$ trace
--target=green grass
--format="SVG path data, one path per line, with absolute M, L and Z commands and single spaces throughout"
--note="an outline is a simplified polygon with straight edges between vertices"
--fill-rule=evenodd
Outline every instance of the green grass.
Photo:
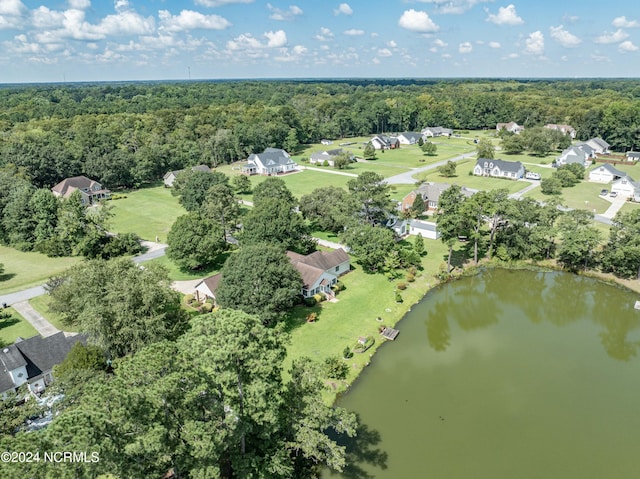
M 119 233 L 135 233 L 145 240 L 155 241 L 157 235 L 160 242 L 165 242 L 167 234 L 175 220 L 179 216 L 186 213 L 184 209 L 178 202 L 178 198 L 172 195 L 170 189 L 163 186 L 157 186 L 128 192 L 121 198 L 110 202 L 114 216 L 111 220 L 110 230 Z
M 12 344 L 19 337 L 26 339 L 38 335 L 38 333 L 28 321 L 27 321 L 18 313 L 14 309 L 9 307 L 2 310 L 12 315 L 10 318 L 0 322 L 0 343 L 7 345 Z
M 79 262 L 82 258 L 74 257 L 51 258 L 39 253 L 29 252 L 23 252 L 7 247 L 0 245 L 0 261 L 4 266 L 4 272 L 0 277 L 0 294 L 5 294 L 35 286 L 45 283 L 49 277 L 54 276 L 66 270 L 70 267 Z
M 417 174 L 416 177 L 431 182 L 454 184 L 465 186 L 471 189 L 483 190 L 506 189 L 511 193 L 519 191 L 527 187 L 529 182 L 521 182 L 498 178 L 494 178 L 471 175 L 468 174 L 473 170 L 476 163 L 474 159 L 457 162 L 457 176 L 448 178 L 442 176 L 436 171 L 430 171 Z
M 548 154 L 542 157 L 531 154 L 526 152 L 518 154 L 510 154 L 500 151 L 496 151 L 495 156 L 496 158 L 508 161 L 519 161 L 525 164 L 525 168 L 529 169 L 530 166 L 535 165 L 550 165 L 559 156 L 561 152 L 557 151 Z
M 395 302 L 394 287 L 400 281 L 404 281 L 404 277 L 391 282 L 383 274 L 366 274 L 358 264 L 352 263 L 355 269 L 340 278 L 347 288 L 338 294 L 338 303 L 324 302 L 312 308 L 301 306 L 295 308 L 287 323 L 291 336 L 288 352 L 286 368 L 294 358 L 307 357 L 321 361 L 331 356 L 341 356 L 345 347 L 354 345 L 360 336 L 373 336 L 376 340 L 374 347 L 362 354 L 355 354 L 348 362 L 351 368 L 347 382 L 351 382 L 368 363 L 372 354 L 383 341 L 378 332 L 378 327 L 382 324 L 389 326 L 395 325 L 415 303 L 421 299 L 427 290 L 437 283 L 434 276 L 446 258 L 447 248 L 439 241 L 425 240 L 425 246 L 428 253 L 423 259 L 423 269 L 406 290 L 401 292 L 404 302 L 399 304 Z M 332 402 L 336 393 L 345 389 L 347 383 L 334 380 L 331 389 L 325 396 L 326 402 Z M 305 316 L 313 311 L 318 312 L 318 321 L 314 323 L 306 323 Z M 378 316 L 382 318 L 382 323 L 375 320 Z
M 230 253 L 229 251 L 221 256 L 219 263 L 210 267 L 199 270 L 195 272 L 183 271 L 178 268 L 166 255 L 149 261 L 145 264 L 156 264 L 161 265 L 168 270 L 169 278 L 173 281 L 185 281 L 204 278 L 210 276 L 219 272 L 225 259 Z
M 595 213 L 599 214 L 605 212 L 611 204 L 611 203 L 603 199 L 599 194 L 601 189 L 607 185 L 596 183 L 591 183 L 586 180 L 570 188 L 563 188 L 561 196 L 562 204 L 570 208 L 579 209 L 584 209 L 592 211 L 595 209 Z M 544 201 L 550 198 L 549 194 L 544 196 L 539 187 L 525 194 L 525 196 Z
M 29 304 L 55 327 L 61 331 L 76 332 L 75 329 L 64 324 L 61 319 L 60 315 L 49 310 L 49 306 L 51 302 L 51 297 L 47 294 L 35 297 L 29 300 Z

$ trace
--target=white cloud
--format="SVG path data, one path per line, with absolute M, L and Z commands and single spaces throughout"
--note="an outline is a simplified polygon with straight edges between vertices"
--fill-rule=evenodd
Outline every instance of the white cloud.
M 495 41 L 491 41 L 490 43 L 489 41 L 489 47 L 496 49 L 501 48 L 501 44 L 500 43 Z
M 372 63 L 376 64 L 377 65 L 381 63 L 379 59 L 375 57 L 372 59 Z
M 266 43 L 263 43 L 259 40 L 251 35 L 250 33 L 242 34 L 234 39 L 227 42 L 227 48 L 232 51 L 245 50 L 257 50 L 269 48 L 276 48 L 283 47 L 287 43 L 286 33 L 282 30 L 274 32 L 270 31 L 263 34 L 263 36 L 267 39 Z
M 324 27 L 320 27 L 320 33 L 315 35 L 315 38 L 320 41 L 330 41 L 334 36 L 333 32 L 328 28 Z
M 572 34 L 563 28 L 563 25 L 556 27 L 550 26 L 550 36 L 564 47 L 569 48 L 577 47 L 582 41 L 576 36 Z
M 244 4 L 253 3 L 254 0 L 194 0 L 195 5 L 200 5 L 211 8 L 231 4 Z
M 217 15 L 207 15 L 191 10 L 182 10 L 179 15 L 172 15 L 168 10 L 160 10 L 158 15 L 162 29 L 171 32 L 179 32 L 197 29 L 222 30 L 231 26 L 230 22 L 224 18 Z
M 617 17 L 612 21 L 612 25 L 617 28 L 635 28 L 640 26 L 639 22 L 635 20 L 629 20 L 624 16 L 619 16 L 621 17 Z
M 391 40 L 387 42 L 387 46 L 392 47 L 390 48 L 394 48 L 397 47 L 397 43 L 393 40 Z
M 308 52 L 307 48 L 301 45 L 297 45 L 292 48 L 293 49 L 283 48 L 280 49 L 280 54 L 274 57 L 275 60 L 281 62 L 290 62 L 297 61 Z
M 91 4 L 90 0 L 69 0 L 69 4 L 70 8 L 83 10 L 88 8 L 92 5 Z
M 639 47 L 635 45 L 630 41 L 627 40 L 620 43 L 618 47 L 620 51 L 625 52 L 633 52 L 638 51 Z
M 271 13 L 269 16 L 270 19 L 280 21 L 292 20 L 297 16 L 303 15 L 303 10 L 295 5 L 290 5 L 287 10 L 283 10 L 275 7 L 269 3 L 267 3 L 267 7 Z
M 433 43 L 438 47 L 445 47 L 449 45 L 441 39 L 435 39 Z
M 494 0 L 418 0 L 422 3 L 426 3 L 435 5 L 437 13 L 444 14 L 461 14 L 469 10 L 478 4 L 491 2 Z
M 385 48 L 383 49 L 379 49 L 377 53 L 379 57 L 388 57 L 392 56 L 392 52 L 389 49 Z
M 541 31 L 535 31 L 529 35 L 529 36 L 525 41 L 525 53 L 533 55 L 542 55 L 544 52 L 544 36 Z
M 0 0 L 0 15 L 19 16 L 26 12 L 27 8 L 20 0 Z
M 365 33 L 365 31 L 360 29 L 350 29 L 343 32 L 345 35 L 352 36 L 357 36 L 364 35 Z
M 523 19 L 519 17 L 513 4 L 511 4 L 506 7 L 500 7 L 497 14 L 489 14 L 486 21 L 499 25 L 519 25 L 524 23 Z
M 472 52 L 473 48 L 472 44 L 469 42 L 464 42 L 460 44 L 459 45 L 458 49 L 459 53 L 466 54 Z
M 334 15 L 338 15 L 342 14 L 347 15 L 351 15 L 353 12 L 352 8 L 346 3 L 341 3 L 338 7 L 338 8 L 334 10 Z
M 510 59 L 514 59 L 519 58 L 519 54 L 515 53 L 510 53 L 510 54 L 503 58 Z
M 37 29 L 46 29 L 56 27 L 61 27 L 64 19 L 64 15 L 63 12 L 51 10 L 44 6 L 41 6 L 31 12 L 31 19 L 33 26 Z
M 621 42 L 629 37 L 627 33 L 620 29 L 616 30 L 618 31 L 612 33 L 606 32 L 603 35 L 599 36 L 594 40 L 596 43 L 605 44 L 617 43 Z
M 271 31 L 265 32 L 264 35 L 268 40 L 267 47 L 272 48 L 281 47 L 287 44 L 287 39 L 286 34 L 283 30 L 279 30 L 275 32 Z
M 408 30 L 424 33 L 432 33 L 438 31 L 439 27 L 435 24 L 426 12 L 411 9 L 403 12 L 403 13 L 398 22 L 399 26 Z

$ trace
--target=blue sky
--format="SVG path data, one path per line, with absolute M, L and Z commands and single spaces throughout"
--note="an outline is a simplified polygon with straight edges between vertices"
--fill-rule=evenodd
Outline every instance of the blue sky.
M 347 2 L 320 0 L 279 1 L 241 0 L 35 0 L 0 0 L 0 83 L 33 82 L 189 79 L 337 77 L 640 77 L 640 2 L 628 0 L 593 1 L 588 0 L 354 0 Z

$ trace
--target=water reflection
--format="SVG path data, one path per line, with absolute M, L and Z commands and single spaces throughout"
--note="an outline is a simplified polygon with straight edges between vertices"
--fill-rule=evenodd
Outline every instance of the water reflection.
M 640 340 L 629 339 L 629 335 L 640 328 L 640 311 L 635 311 L 626 291 L 606 285 L 591 278 L 556 272 L 536 272 L 489 269 L 472 278 L 444 285 L 436 301 L 427 297 L 429 306 L 425 321 L 427 340 L 430 347 L 437 352 L 445 352 L 453 342 L 450 321 L 455 321 L 462 330 L 467 332 L 490 327 L 502 320 L 525 318 L 535 324 L 549 323 L 559 327 L 566 327 L 578 321 L 589 320 L 601 327 L 598 336 L 606 354 L 614 360 L 627 361 L 636 356 L 640 345 Z
M 345 479 L 373 479 L 375 476 L 367 472 L 363 466 L 373 467 L 382 470 L 387 469 L 387 461 L 388 457 L 386 452 L 377 447 L 381 441 L 381 437 L 379 432 L 362 423 L 361 418 L 358 418 L 359 425 L 356 432 L 356 436 L 352 438 L 347 437 L 346 435 L 335 438 L 339 444 L 345 447 L 346 453 L 346 465 L 342 473 L 338 475 L 332 472 L 326 471 L 327 476 L 338 476 Z

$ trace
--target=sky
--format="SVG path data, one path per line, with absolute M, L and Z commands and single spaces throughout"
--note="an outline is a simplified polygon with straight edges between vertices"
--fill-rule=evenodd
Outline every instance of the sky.
M 636 0 L 372 0 L 352 0 L 347 3 L 329 0 L 72 0 L 0 0 L 0 83 L 265 78 L 330 78 L 555 77 L 640 77 L 640 3 Z

